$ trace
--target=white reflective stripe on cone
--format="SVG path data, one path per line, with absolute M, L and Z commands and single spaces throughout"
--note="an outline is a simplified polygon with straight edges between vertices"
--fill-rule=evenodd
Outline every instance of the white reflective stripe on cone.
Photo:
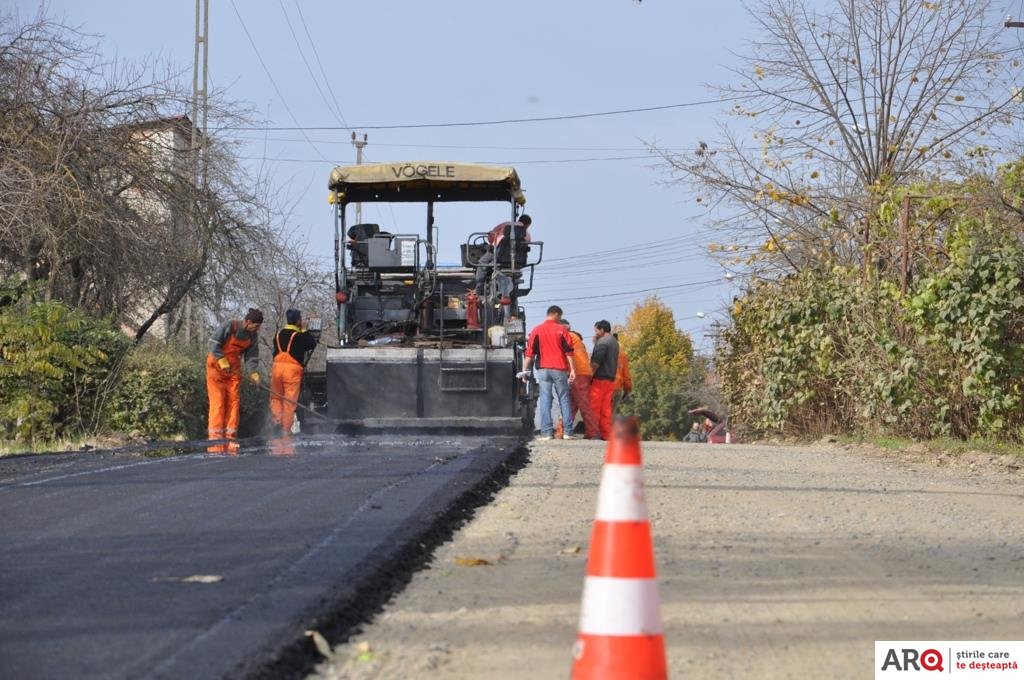
M 599 489 L 598 505 L 595 519 L 599 521 L 648 521 L 648 515 L 644 488 L 642 467 L 636 465 L 604 464 Z
M 589 576 L 585 578 L 579 630 L 580 634 L 618 636 L 629 636 L 661 634 L 663 630 L 656 580 Z

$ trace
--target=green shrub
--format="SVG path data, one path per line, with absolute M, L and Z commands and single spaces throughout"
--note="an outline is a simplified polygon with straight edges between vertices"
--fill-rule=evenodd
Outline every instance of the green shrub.
M 269 396 L 267 392 L 250 383 L 247 377 L 243 380 L 240 422 L 239 427 L 239 437 L 250 437 L 264 434 L 269 417 Z M 264 381 L 263 385 L 269 385 L 269 381 Z
M 8 303 L 0 309 L 0 392 L 4 395 L 0 407 L 0 432 L 5 439 L 23 443 L 33 443 L 93 433 L 100 427 L 103 404 L 117 378 L 118 367 L 130 345 L 130 340 L 108 320 L 98 319 L 56 301 L 36 301 L 28 294 L 17 299 L 7 298 Z
M 631 401 L 619 410 L 641 417 L 645 439 L 677 440 L 686 435 L 692 420 L 686 408 L 698 405 L 690 378 L 695 366 L 692 343 L 688 335 L 677 329 L 672 309 L 654 295 L 633 307 L 627 319 L 626 325 L 619 330 L 622 350 L 627 354 L 633 382 Z
M 184 437 L 191 439 L 205 436 L 207 404 L 203 363 L 198 357 L 157 342 L 148 342 L 135 349 L 128 357 L 117 388 L 107 402 L 106 423 L 110 429 L 127 432 L 138 431 L 147 437 L 162 438 Z
M 861 271 L 839 267 L 827 272 L 806 271 L 777 282 L 760 284 L 740 299 L 732 309 L 732 323 L 715 358 L 734 420 L 754 434 L 818 435 L 825 432 L 926 438 L 933 437 L 1020 436 L 1024 415 L 1020 407 L 1024 376 L 1020 319 L 1024 314 L 1024 249 L 1016 238 L 983 222 L 962 217 L 945 237 L 945 261 L 915 280 L 905 296 L 892 281 L 865 281 Z

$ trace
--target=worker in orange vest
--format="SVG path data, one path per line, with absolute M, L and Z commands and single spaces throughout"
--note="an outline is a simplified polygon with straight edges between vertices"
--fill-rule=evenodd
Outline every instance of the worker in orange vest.
M 616 412 L 622 402 L 629 397 L 633 389 L 633 383 L 629 366 L 629 358 L 620 343 L 616 376 L 614 387 L 614 405 Z M 612 333 L 616 340 L 620 340 L 617 333 Z
M 583 422 L 586 439 L 600 439 L 598 420 L 590 401 L 592 370 L 590 363 L 590 358 L 581 334 L 572 330 L 570 324 L 563 319 L 563 324 L 570 328 L 570 336 L 572 341 L 573 351 L 572 360 L 576 370 L 576 379 L 571 386 L 570 393 L 573 419 L 578 411 Z
M 305 362 L 317 345 L 317 340 L 314 334 L 308 331 L 302 319 L 300 311 L 296 309 L 287 309 L 286 314 L 286 325 L 276 334 L 274 344 L 274 356 L 271 374 L 271 385 L 270 408 L 276 434 L 287 433 L 291 431 L 299 397 Z
M 242 321 L 232 320 L 220 327 L 210 339 L 210 350 L 206 363 L 206 377 L 209 402 L 208 435 L 210 440 L 229 439 L 228 445 L 213 445 L 208 449 L 213 452 L 236 451 L 237 447 L 236 439 L 240 416 L 242 366 L 243 360 L 250 379 L 255 385 L 261 383 L 258 371 L 258 332 L 263 322 L 263 313 L 258 309 L 250 308 Z

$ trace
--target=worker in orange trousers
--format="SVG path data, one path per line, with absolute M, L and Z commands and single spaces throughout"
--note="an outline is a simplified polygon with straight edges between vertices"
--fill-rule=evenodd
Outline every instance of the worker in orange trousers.
M 212 452 L 237 451 L 237 434 L 240 416 L 242 367 L 243 360 L 251 381 L 259 385 L 260 377 L 258 370 L 258 333 L 263 321 L 263 313 L 258 309 L 250 308 L 242 321 L 232 320 L 221 326 L 210 339 L 210 349 L 206 363 L 206 378 L 209 404 L 208 423 L 208 437 L 212 440 L 229 439 L 228 445 L 211 445 L 208 450 Z
M 614 387 L 617 373 L 619 352 L 618 342 L 611 332 L 611 324 L 606 320 L 600 320 L 595 325 L 594 345 L 591 357 L 592 375 L 590 398 L 591 406 L 597 417 L 601 439 L 608 440 L 611 434 Z
M 305 363 L 310 353 L 315 349 L 317 342 L 315 335 L 307 331 L 299 310 L 289 308 L 286 312 L 286 325 L 275 335 L 271 382 L 270 411 L 277 433 L 289 433 L 292 428 L 299 398 Z
M 592 407 L 590 399 L 592 380 L 592 369 L 589 356 L 580 333 L 570 329 L 570 335 L 573 347 L 572 359 L 576 372 L 576 378 L 570 387 L 571 404 L 574 418 L 579 413 L 584 426 L 585 438 L 590 439 L 598 439 L 600 435 L 598 420 Z M 562 320 L 568 328 L 568 321 Z

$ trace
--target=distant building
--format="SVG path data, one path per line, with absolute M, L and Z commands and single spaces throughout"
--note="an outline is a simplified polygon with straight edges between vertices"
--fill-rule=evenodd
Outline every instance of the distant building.
M 191 149 L 192 121 L 187 115 L 155 119 L 133 125 L 133 137 L 146 146 L 157 167 L 165 170 L 167 182 L 193 182 Z M 187 235 L 191 227 L 189 216 L 183 206 L 133 187 L 129 191 L 128 201 L 144 219 L 165 223 L 168 235 Z M 190 300 L 186 299 L 174 314 L 161 316 L 150 328 L 147 335 L 169 341 L 176 332 L 187 341 L 203 334 L 203 315 Z M 164 290 L 153 290 L 148 301 L 140 302 L 124 327 L 125 331 L 133 335 L 161 302 Z

